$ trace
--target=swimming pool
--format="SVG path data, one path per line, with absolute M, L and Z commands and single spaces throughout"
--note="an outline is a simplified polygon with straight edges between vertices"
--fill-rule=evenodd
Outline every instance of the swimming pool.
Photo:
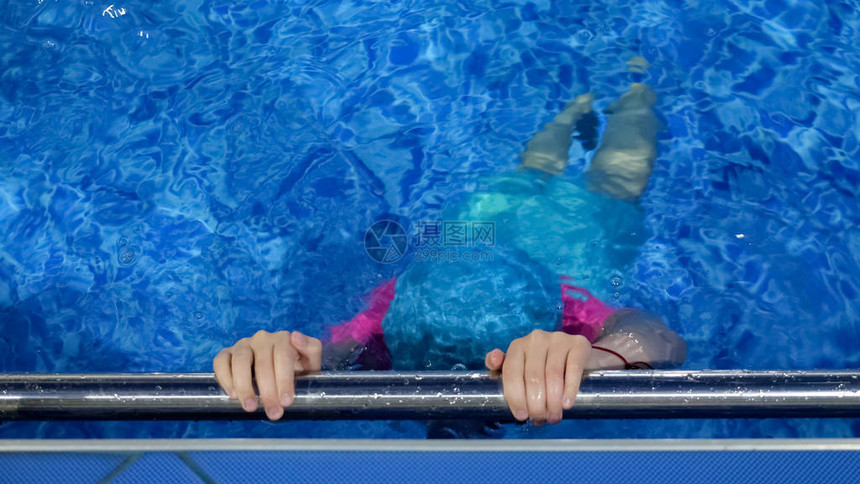
M 264 1 L 241 5 L 214 1 L 100 3 L 50 1 L 7 3 L 0 14 L 0 372 L 209 371 L 216 350 L 258 330 L 301 329 L 312 335 L 359 312 L 370 289 L 402 271 L 405 261 L 382 265 L 367 256 L 363 242 L 366 229 L 384 217 L 408 223 L 437 219 L 447 198 L 475 190 L 479 179 L 514 167 L 526 141 L 567 99 L 592 91 L 601 109 L 627 88 L 626 58 L 640 54 L 652 64 L 647 80 L 659 95 L 658 110 L 665 121 L 655 173 L 643 201 L 648 237 L 631 273 L 613 281 L 613 303 L 642 307 L 661 314 L 688 342 L 686 369 L 856 369 L 860 265 L 858 131 L 858 17 L 856 3 L 698 2 Z M 0 437 L 424 437 L 420 422 L 285 423 L 243 422 L 6 423 L 0 426 Z M 566 422 L 555 427 L 506 426 L 494 434 L 511 438 L 851 437 L 860 431 L 855 420 L 765 420 L 631 421 Z M 573 148 L 571 174 L 583 170 L 582 150 Z

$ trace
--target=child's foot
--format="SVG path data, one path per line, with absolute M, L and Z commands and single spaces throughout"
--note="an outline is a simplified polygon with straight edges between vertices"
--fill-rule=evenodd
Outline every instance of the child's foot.
M 572 142 L 571 137 L 579 120 L 588 115 L 593 114 L 592 103 L 594 96 L 590 93 L 579 96 L 567 104 L 564 110 L 560 113 L 528 142 L 527 149 L 521 156 L 522 166 L 537 169 L 553 175 L 562 174 L 568 163 L 568 152 Z
M 630 72 L 633 72 L 643 74 L 646 72 L 646 69 L 650 68 L 650 64 L 643 58 L 639 56 L 635 56 L 626 62 L 626 64 Z
M 630 80 L 635 83 L 639 83 L 643 81 L 647 74 L 647 69 L 650 68 L 650 64 L 643 58 L 638 56 L 634 56 L 625 63 L 628 67 Z
M 656 95 L 651 87 L 647 84 L 635 82 L 631 84 L 627 92 L 623 94 L 612 104 L 603 111 L 607 114 L 611 114 L 631 109 L 639 109 L 645 106 L 649 108 L 655 104 L 657 100 Z
M 565 125 L 571 125 L 575 123 L 583 116 L 589 113 L 593 113 L 592 104 L 595 96 L 591 93 L 587 93 L 579 96 L 565 105 L 565 109 L 554 118 L 552 122 Z

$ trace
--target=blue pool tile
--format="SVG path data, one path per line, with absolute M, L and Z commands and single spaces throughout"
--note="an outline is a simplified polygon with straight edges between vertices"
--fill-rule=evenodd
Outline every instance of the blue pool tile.
M 183 484 L 200 483 L 205 482 L 197 475 L 174 453 L 146 453 L 109 481 L 113 484 L 148 484 L 153 482 Z
M 54 453 L 0 453 L 0 482 L 11 483 L 53 484 L 63 482 L 86 483 L 95 483 L 108 476 L 110 472 L 126 460 L 126 456 L 114 454 Z
M 860 478 L 860 460 L 854 452 L 557 452 L 342 452 L 193 452 L 191 457 L 217 482 L 379 482 L 462 482 L 466 483 L 499 482 L 626 482 L 665 484 L 699 482 L 728 483 L 766 483 L 781 484 L 785 482 L 822 483 L 848 483 Z

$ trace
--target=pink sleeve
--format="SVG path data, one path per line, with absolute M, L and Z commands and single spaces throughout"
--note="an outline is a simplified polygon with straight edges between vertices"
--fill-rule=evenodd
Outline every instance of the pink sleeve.
M 368 308 L 348 322 L 331 328 L 331 335 L 330 342 L 337 343 L 352 339 L 363 345 L 367 344 L 373 337 L 383 335 L 382 321 L 386 314 L 394 297 L 396 277 L 377 288 L 370 294 Z
M 593 344 L 600 335 L 603 328 L 604 321 L 616 311 L 591 294 L 587 289 L 567 284 L 561 284 L 561 297 L 563 302 L 562 331 L 569 334 L 579 334 L 584 336 Z M 579 294 L 580 297 L 571 295 L 570 292 Z

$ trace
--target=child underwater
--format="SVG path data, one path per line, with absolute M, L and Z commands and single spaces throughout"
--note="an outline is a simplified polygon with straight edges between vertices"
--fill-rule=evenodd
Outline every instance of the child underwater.
M 605 111 L 609 116 L 601 143 L 583 180 L 571 180 L 563 176 L 575 130 L 586 149 L 594 149 L 597 119 L 592 109 L 593 94 L 580 95 L 529 141 L 519 170 L 490 179 L 485 188 L 443 212 L 443 220 L 491 222 L 496 226 L 492 261 L 412 262 L 401 275 L 373 290 L 366 310 L 347 323 L 333 328 L 327 342 L 295 332 L 259 332 L 218 353 L 212 365 L 220 385 L 249 412 L 258 409 L 252 382 L 254 377 L 268 417 L 277 421 L 294 399 L 294 372 L 327 369 L 449 370 L 455 365 L 500 371 L 505 398 L 515 419 L 540 425 L 560 422 L 563 410 L 573 406 L 584 370 L 678 367 L 686 359 L 686 343 L 656 316 L 633 308 L 611 309 L 588 290 L 571 284 L 587 282 L 597 288 L 610 287 L 610 278 L 632 263 L 643 240 L 643 214 L 637 203 L 647 185 L 657 153 L 656 138 L 661 125 L 652 109 L 658 97 L 648 85 L 636 83 Z

